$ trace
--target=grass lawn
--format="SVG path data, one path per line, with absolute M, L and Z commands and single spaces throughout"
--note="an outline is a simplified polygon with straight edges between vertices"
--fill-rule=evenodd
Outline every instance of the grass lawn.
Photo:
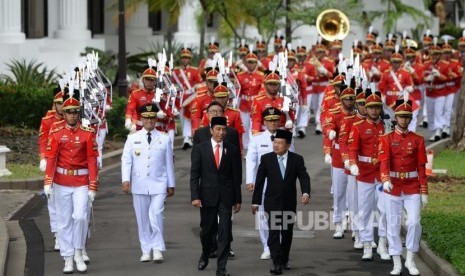
M 423 238 L 431 249 L 438 255 L 452 263 L 452 264 L 461 275 L 465 275 L 465 240 L 464 236 L 465 226 L 465 204 L 463 204 L 465 197 L 465 182 L 464 153 L 457 153 L 446 150 L 438 155 L 434 160 L 433 167 L 440 169 L 448 169 L 447 175 L 440 177 L 430 179 L 429 184 L 429 203 L 426 209 L 422 210 L 422 214 Z
M 28 178 L 39 177 L 44 175 L 44 173 L 40 171 L 38 165 L 23 164 L 7 163 L 5 167 L 13 173 L 11 174 L 13 175 L 0 177 L 0 180 L 6 180 L 17 179 Z

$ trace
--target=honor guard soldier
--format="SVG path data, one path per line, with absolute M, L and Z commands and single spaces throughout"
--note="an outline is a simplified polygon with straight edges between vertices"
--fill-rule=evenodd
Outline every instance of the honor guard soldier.
M 174 172 L 172 143 L 168 135 L 155 129 L 155 122 L 157 117 L 158 107 L 154 104 L 149 104 L 140 108 L 141 117 L 143 124 L 143 128 L 135 133 L 129 135 L 125 144 L 121 159 L 122 161 L 122 188 L 125 193 L 131 192 L 133 196 L 133 203 L 137 221 L 139 238 L 142 254 L 140 261 L 145 262 L 152 260 L 157 263 L 163 262 L 163 257 L 161 252 L 165 250 L 165 244 L 163 236 L 164 226 L 164 204 L 166 197 L 170 197 L 174 195 L 175 182 L 175 176 Z M 153 250 L 153 257 L 150 255 Z
M 54 95 L 53 104 L 53 109 L 48 111 L 46 116 L 43 117 L 41 121 L 38 137 L 39 153 L 40 164 L 39 165 L 40 170 L 44 172 L 46 168 L 46 164 L 47 162 L 45 156 L 46 149 L 49 136 L 50 130 L 55 128 L 55 123 L 58 122 L 63 121 L 63 93 L 60 87 L 58 87 L 53 90 Z M 56 236 L 57 229 L 56 220 L 56 210 L 54 198 L 53 193 L 48 200 L 48 207 L 50 222 L 51 232 L 54 234 L 55 240 L 54 250 L 59 251 L 59 245 L 58 240 Z
M 244 128 L 242 123 L 240 114 L 239 110 L 233 108 L 228 106 L 229 96 L 229 91 L 227 87 L 227 84 L 223 82 L 219 84 L 215 87 L 214 92 L 214 100 L 222 105 L 224 109 L 223 115 L 221 115 L 227 119 L 227 126 L 234 128 L 238 131 L 240 147 L 241 153 L 243 148 L 242 140 L 242 136 L 244 133 Z M 202 126 L 207 128 L 210 124 L 209 116 L 205 113 L 202 119 Z
M 403 68 L 409 72 L 413 80 L 413 92 L 408 96 L 412 101 L 413 114 L 412 115 L 412 122 L 409 126 L 409 130 L 414 132 L 416 131 L 418 114 L 420 109 L 422 100 L 424 100 L 423 96 L 425 87 L 424 86 L 424 78 L 423 73 L 424 69 L 424 65 L 416 61 L 416 51 L 407 41 L 407 47 L 404 51 L 405 62 Z
M 258 70 L 262 71 L 263 72 L 267 70 L 269 70 L 269 63 L 271 60 L 266 57 L 266 51 L 267 47 L 265 43 L 262 40 L 260 36 L 256 43 L 256 50 L 258 61 Z
M 444 121 L 444 112 L 447 89 L 446 84 L 448 82 L 450 70 L 448 61 L 441 59 L 442 49 L 437 44 L 437 38 L 434 38 L 433 46 L 429 50 L 432 59 L 424 64 L 425 68 L 424 73 L 426 88 L 426 105 L 429 129 L 434 131 L 434 134 L 428 139 L 431 141 L 439 141 L 445 124 Z
M 195 98 L 195 90 L 198 85 L 202 83 L 202 79 L 200 75 L 199 69 L 190 65 L 191 60 L 192 56 L 192 52 L 190 48 L 185 47 L 181 49 L 180 59 L 181 63 L 180 66 L 174 69 L 174 73 L 178 78 L 180 80 L 184 90 L 184 93 L 181 100 L 182 101 L 181 108 L 181 114 L 182 134 L 184 138 L 183 149 L 186 149 L 192 147 L 192 139 L 191 110 L 192 105 Z
M 358 192 L 358 205 L 360 228 L 359 233 L 361 242 L 363 243 L 363 252 L 362 261 L 372 261 L 372 244 L 374 237 L 374 232 L 373 215 L 377 206 L 380 213 L 378 229 L 379 242 L 377 250 L 383 260 L 389 260 L 390 258 L 387 252 L 385 216 L 382 196 L 377 195 L 377 190 L 382 187 L 380 180 L 378 156 L 379 136 L 384 134 L 384 126 L 381 118 L 382 106 L 381 94 L 378 92 L 372 93 L 366 92 L 366 102 L 367 118 L 360 122 L 353 124 L 348 140 L 349 148 L 350 171 L 352 175 L 356 176 Z
M 246 177 L 247 189 L 250 193 L 254 191 L 254 185 L 259 164 L 262 155 L 273 151 L 273 140 L 278 129 L 281 116 L 281 112 L 278 108 L 270 107 L 263 111 L 262 116 L 267 129 L 259 134 L 253 136 L 250 141 L 246 159 Z M 259 207 L 256 223 L 258 223 L 260 239 L 263 246 L 263 252 L 259 258 L 263 260 L 271 259 L 270 251 L 267 243 L 268 239 L 268 221 L 262 204 Z M 262 203 L 266 189 L 266 181 L 265 181 L 262 198 Z
M 402 97 L 404 93 L 413 93 L 413 80 L 411 75 L 408 71 L 401 67 L 403 60 L 402 55 L 396 51 L 395 53 L 390 56 L 391 69 L 383 72 L 378 87 L 384 97 L 384 103 L 386 106 L 385 112 L 390 115 L 390 118 L 394 118 L 393 117 L 396 100 Z
M 316 68 L 317 74 L 316 78 L 313 82 L 312 106 L 315 113 L 315 121 L 316 125 L 315 132 L 318 135 L 322 133 L 322 123 L 320 120 L 321 108 L 324 96 L 325 88 L 329 85 L 329 81 L 332 77 L 335 71 L 335 66 L 333 62 L 330 58 L 326 57 L 326 47 L 320 42 L 315 45 L 315 57 L 312 58 L 310 62 L 314 64 Z
M 350 165 L 348 143 L 349 135 L 353 124 L 363 121 L 366 117 L 365 102 L 365 93 L 360 87 L 356 91 L 355 107 L 356 105 L 357 115 L 345 117 L 342 122 L 339 133 L 338 142 L 339 143 L 341 156 L 347 176 L 347 204 L 349 212 L 349 217 L 351 224 L 352 235 L 354 239 L 354 249 L 363 249 L 363 245 L 360 241 L 359 232 L 358 214 L 357 185 L 355 176 L 350 173 Z
M 57 235 L 60 247 L 60 254 L 65 260 L 63 273 L 72 273 L 74 269 L 73 256 L 78 272 L 86 272 L 87 268 L 83 256 L 88 229 L 88 219 L 89 203 L 93 202 L 98 188 L 97 145 L 93 129 L 81 125 L 79 121 L 79 100 L 72 95 L 77 96 L 78 92 L 71 91 L 65 94 L 63 105 L 65 124 L 50 131 L 45 153 L 47 160 L 44 182 L 44 193 L 49 199 L 52 193 L 55 198 L 57 221 Z
M 427 203 L 428 195 L 427 179 L 425 171 L 425 164 L 427 163 L 424 138 L 408 130 L 408 126 L 411 122 L 412 118 L 412 107 L 410 101 L 406 102 L 402 100 L 398 100 L 395 111 L 395 119 L 397 123 L 394 131 L 380 137 L 379 156 L 381 175 L 385 197 L 387 224 L 387 234 L 389 246 L 389 253 L 393 258 L 394 267 L 389 275 L 401 275 L 402 268 L 401 259 L 402 252 L 401 229 L 403 210 L 408 214 L 406 222 L 407 231 L 405 245 L 407 250 L 405 266 L 408 270 L 410 275 L 420 275 L 418 270 L 414 261 L 414 255 L 419 249 L 422 229 L 420 223 L 420 203 L 425 207 Z
M 245 64 L 246 62 L 246 57 L 249 52 L 249 49 L 248 45 L 245 44 L 245 39 L 243 39 L 242 38 L 240 48 L 239 46 L 238 51 L 239 59 L 233 65 L 235 72 L 239 72 L 248 71 L 248 69 Z
M 157 76 L 156 69 L 152 68 L 148 68 L 143 71 L 142 80 L 144 88 L 133 91 L 130 95 L 128 99 L 128 103 L 126 109 L 126 113 L 125 128 L 132 133 L 142 128 L 142 122 L 140 119 L 140 115 L 139 111 L 141 107 L 153 102 L 155 95 L 155 91 Z
M 333 238 L 336 239 L 342 239 L 344 236 L 343 221 L 343 217 L 345 217 L 346 203 L 347 177 L 344 171 L 344 166 L 338 141 L 338 136 L 344 119 L 351 117 L 355 114 L 354 110 L 355 98 L 355 92 L 353 88 L 355 85 L 355 79 L 353 78 L 351 82 L 351 87 L 343 84 L 340 98 L 341 104 L 340 106 L 329 110 L 329 113 L 323 126 L 325 136 L 332 142 L 331 157 L 331 170 L 333 193 L 333 222 L 335 223 L 336 229 Z
M 256 97 L 258 97 L 261 88 L 263 83 L 264 77 L 264 73 L 258 70 L 258 58 L 253 52 L 249 52 L 246 57 L 246 63 L 247 71 L 241 72 L 237 75 L 237 78 L 241 88 L 239 95 L 240 100 L 239 105 L 242 123 L 243 123 L 244 129 L 243 141 L 244 149 L 247 149 L 249 141 L 249 137 L 251 130 L 251 110 L 252 104 Z
M 215 41 L 215 37 L 211 37 L 211 40 L 208 46 L 208 56 L 206 59 L 202 59 L 199 64 L 199 71 L 201 75 L 201 77 L 205 79 L 207 73 L 208 73 L 206 69 L 208 68 L 212 68 L 216 66 L 216 61 L 214 60 L 214 56 L 215 54 L 220 52 L 219 45 L 219 43 Z
M 208 106 L 214 99 L 213 93 L 215 88 L 217 84 L 217 76 L 219 72 L 215 69 L 208 68 L 208 71 L 206 75 L 206 86 L 201 88 L 198 92 L 196 97 L 192 105 L 191 110 L 192 134 L 201 126 L 201 121 L 205 113 Z
M 251 113 L 252 121 L 252 134 L 254 135 L 265 130 L 262 124 L 263 120 L 262 114 L 265 109 L 269 107 L 274 107 L 282 111 L 284 101 L 282 97 L 279 96 L 280 80 L 280 76 L 274 71 L 267 74 L 264 80 L 264 85 L 266 90 L 266 94 L 255 98 L 252 104 L 252 109 Z M 293 125 L 288 123 L 289 120 L 294 121 L 295 117 L 294 113 L 291 109 L 288 114 L 289 114 L 289 118 L 287 118 L 287 115 L 283 112 L 279 126 L 279 127 L 283 129 L 292 130 Z
M 294 86 L 298 89 L 298 95 L 300 106 L 301 111 L 299 113 L 305 112 L 307 108 L 307 100 L 305 96 L 307 89 L 307 85 L 306 76 L 304 70 L 297 65 L 297 59 L 296 52 L 290 48 L 288 51 L 288 64 L 287 68 L 291 75 L 294 82 L 295 82 Z M 304 138 L 306 134 L 305 132 L 305 128 L 300 128 L 298 133 L 300 138 Z
M 281 32 L 279 32 L 275 35 L 273 44 L 274 48 L 274 53 L 270 53 L 267 57 L 271 62 L 276 54 L 276 57 L 279 53 L 280 52 L 284 50 L 283 45 L 284 36 L 279 33 Z

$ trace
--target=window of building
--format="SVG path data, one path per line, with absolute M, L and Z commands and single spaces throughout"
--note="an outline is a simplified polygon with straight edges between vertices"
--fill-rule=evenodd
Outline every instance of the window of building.
M 47 20 L 48 0 L 21 0 L 22 14 L 22 30 L 25 34 L 27 38 L 42 38 L 47 36 L 48 24 Z

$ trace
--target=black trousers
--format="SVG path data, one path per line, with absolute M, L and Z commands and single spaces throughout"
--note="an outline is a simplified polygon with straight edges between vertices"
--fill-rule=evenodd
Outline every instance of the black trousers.
M 270 250 L 270 254 L 274 265 L 283 265 L 288 263 L 289 259 L 289 254 L 292 242 L 293 236 L 293 230 L 295 218 L 295 211 L 274 211 L 266 210 L 268 217 L 269 235 L 267 243 Z
M 204 207 L 200 208 L 200 212 L 201 220 L 200 224 L 201 228 L 200 236 L 202 247 L 202 258 L 207 259 L 214 245 L 212 239 L 212 235 L 217 235 L 214 231 L 216 227 L 218 236 L 217 241 L 217 271 L 224 271 L 226 266 L 227 260 L 229 255 L 230 243 L 230 234 L 232 210 L 232 206 L 223 204 L 220 201 L 217 206 L 211 207 Z

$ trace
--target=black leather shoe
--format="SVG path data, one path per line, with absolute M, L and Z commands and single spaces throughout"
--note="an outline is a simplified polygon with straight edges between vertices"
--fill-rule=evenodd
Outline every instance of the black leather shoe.
M 217 251 L 213 251 L 213 253 L 212 251 L 208 257 L 209 258 L 217 258 Z
M 270 273 L 274 275 L 281 275 L 282 273 L 282 269 L 280 265 L 275 265 L 271 270 L 270 268 Z
M 198 270 L 202 271 L 203 270 L 206 268 L 209 262 L 208 259 L 203 259 L 201 258 L 198 263 Z
M 428 128 L 428 122 L 423 121 L 423 128 Z
M 216 275 L 219 276 L 230 276 L 229 272 L 228 274 L 226 270 L 222 270 L 224 271 L 216 271 Z
M 284 270 L 291 270 L 291 266 L 287 263 L 283 265 L 281 265 L 281 268 Z

